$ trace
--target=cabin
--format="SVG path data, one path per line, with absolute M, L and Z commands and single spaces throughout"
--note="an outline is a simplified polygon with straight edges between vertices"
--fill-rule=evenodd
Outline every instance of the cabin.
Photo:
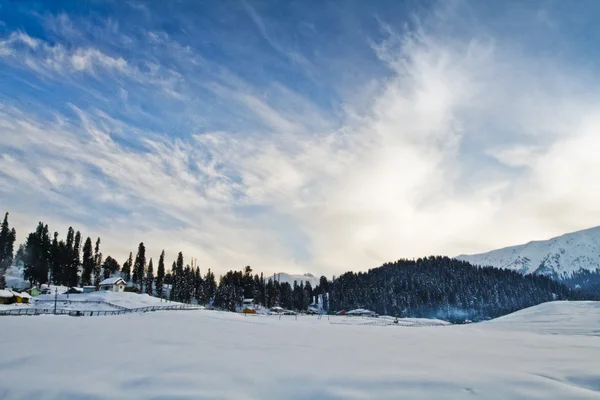
M 16 303 L 29 304 L 30 302 L 31 297 L 28 293 L 24 292 L 16 292 L 12 291 Z
M 74 287 L 70 287 L 68 290 L 63 293 L 64 294 L 81 294 L 82 292 L 83 291 L 79 289 Z
M 118 277 L 114 277 L 112 278 L 108 278 L 103 280 L 99 285 L 101 291 L 123 292 L 125 291 L 126 283 L 122 278 Z
M 242 305 L 242 312 L 246 314 L 256 314 L 256 310 L 255 306 L 254 299 L 244 299 Z
M 16 302 L 16 300 L 13 292 L 9 290 L 1 290 L 0 288 L 0 304 L 12 304 Z
M 96 286 L 92 285 L 85 285 L 87 286 L 83 286 L 83 293 L 88 293 L 95 292 L 96 290 Z
M 372 317 L 378 317 L 378 314 L 370 310 L 364 309 L 357 309 L 346 312 L 345 315 L 349 316 L 353 316 Z

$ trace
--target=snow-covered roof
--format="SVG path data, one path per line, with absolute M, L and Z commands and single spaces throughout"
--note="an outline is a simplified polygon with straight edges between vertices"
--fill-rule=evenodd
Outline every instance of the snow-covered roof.
M 243 303 L 253 303 L 254 301 L 254 299 L 245 299 L 244 298 Z
M 0 289 L 0 297 L 5 298 L 10 298 L 14 297 L 14 293 L 9 290 L 4 290 Z
M 13 294 L 22 298 L 31 298 L 31 297 L 28 293 L 24 292 L 19 292 L 21 293 L 16 292 L 12 292 L 15 293 Z
M 111 278 L 107 278 L 100 282 L 100 286 L 109 285 L 113 285 L 119 283 L 125 283 L 125 282 L 122 278 L 118 277 L 113 277 Z
M 95 290 L 95 286 L 93 285 L 85 285 L 87 286 L 83 286 L 83 288 L 89 288 L 87 289 L 91 288 L 94 288 Z

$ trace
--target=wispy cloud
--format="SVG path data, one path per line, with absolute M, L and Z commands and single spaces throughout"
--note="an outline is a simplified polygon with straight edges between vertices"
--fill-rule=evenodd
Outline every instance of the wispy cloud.
M 600 101 L 597 76 L 564 57 L 542 58 L 521 48 L 518 34 L 507 35 L 463 24 L 464 15 L 476 14 L 469 4 L 459 3 L 465 13 L 447 6 L 410 21 L 409 28 L 380 22 L 371 39 L 371 62 L 379 66 L 364 84 L 352 85 L 353 91 L 332 86 L 327 101 L 336 105 L 325 110 L 321 96 L 276 69 L 258 72 L 274 77 L 266 83 L 251 79 L 252 64 L 223 63 L 210 45 L 149 26 L 141 32 L 128 31 L 126 36 L 144 51 L 132 54 L 110 44 L 123 35 L 117 22 L 105 27 L 107 42 L 89 42 L 69 17 L 56 16 L 52 30 L 73 39 L 54 43 L 17 30 L 0 40 L 0 60 L 10 67 L 39 74 L 44 88 L 44 79 L 68 77 L 60 99 L 70 106 L 51 104 L 26 107 L 9 101 L 0 108 L 0 195 L 26 230 L 42 217 L 62 231 L 73 222 L 92 235 L 101 235 L 107 253 L 123 257 L 142 240 L 157 253 L 164 247 L 173 255 L 180 250 L 199 259 L 201 265 L 221 271 L 249 264 L 267 272 L 308 270 L 329 275 L 351 269 L 366 269 L 396 258 L 479 251 L 589 226 L 598 215 L 600 166 L 594 150 L 600 148 L 597 111 Z M 289 59 L 294 50 L 283 44 L 249 3 L 242 7 L 269 46 Z M 558 29 L 556 25 L 537 24 L 538 29 Z M 345 65 L 331 55 L 333 66 Z M 95 89 L 105 100 L 88 94 Z M 455 26 L 469 26 L 465 32 Z

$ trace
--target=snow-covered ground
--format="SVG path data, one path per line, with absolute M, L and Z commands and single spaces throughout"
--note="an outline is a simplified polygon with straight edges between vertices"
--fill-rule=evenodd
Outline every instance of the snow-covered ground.
M 132 309 L 150 306 L 164 306 L 182 304 L 180 303 L 167 301 L 162 299 L 144 294 L 139 294 L 128 292 L 119 293 L 108 291 L 100 291 L 94 292 L 68 295 L 62 294 L 58 295 L 58 300 L 83 301 L 98 301 L 110 303 L 119 306 Z M 40 300 L 50 300 L 54 301 L 54 294 L 50 294 L 48 295 L 41 295 L 36 298 Z
M 423 327 L 344 325 L 314 316 L 285 317 L 226 313 L 211 311 L 184 311 L 99 317 L 38 316 L 2 318 L 2 345 L 0 353 L 0 399 L 40 398 L 53 399 L 390 399 L 423 398 L 447 399 L 460 398 L 509 399 L 541 398 L 600 399 L 600 302 L 557 302 L 542 305 L 489 322 L 468 325 Z

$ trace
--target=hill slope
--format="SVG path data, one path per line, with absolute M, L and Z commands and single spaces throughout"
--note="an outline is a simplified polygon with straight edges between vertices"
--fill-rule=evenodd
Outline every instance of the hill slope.
M 526 244 L 508 247 L 480 254 L 468 255 L 461 255 L 456 258 L 475 265 L 490 266 L 515 270 L 524 274 L 531 273 L 548 275 L 557 278 L 569 277 L 575 272 L 581 269 L 588 270 L 594 270 L 600 267 L 600 226 L 589 229 L 570 233 L 544 241 L 533 241 Z

